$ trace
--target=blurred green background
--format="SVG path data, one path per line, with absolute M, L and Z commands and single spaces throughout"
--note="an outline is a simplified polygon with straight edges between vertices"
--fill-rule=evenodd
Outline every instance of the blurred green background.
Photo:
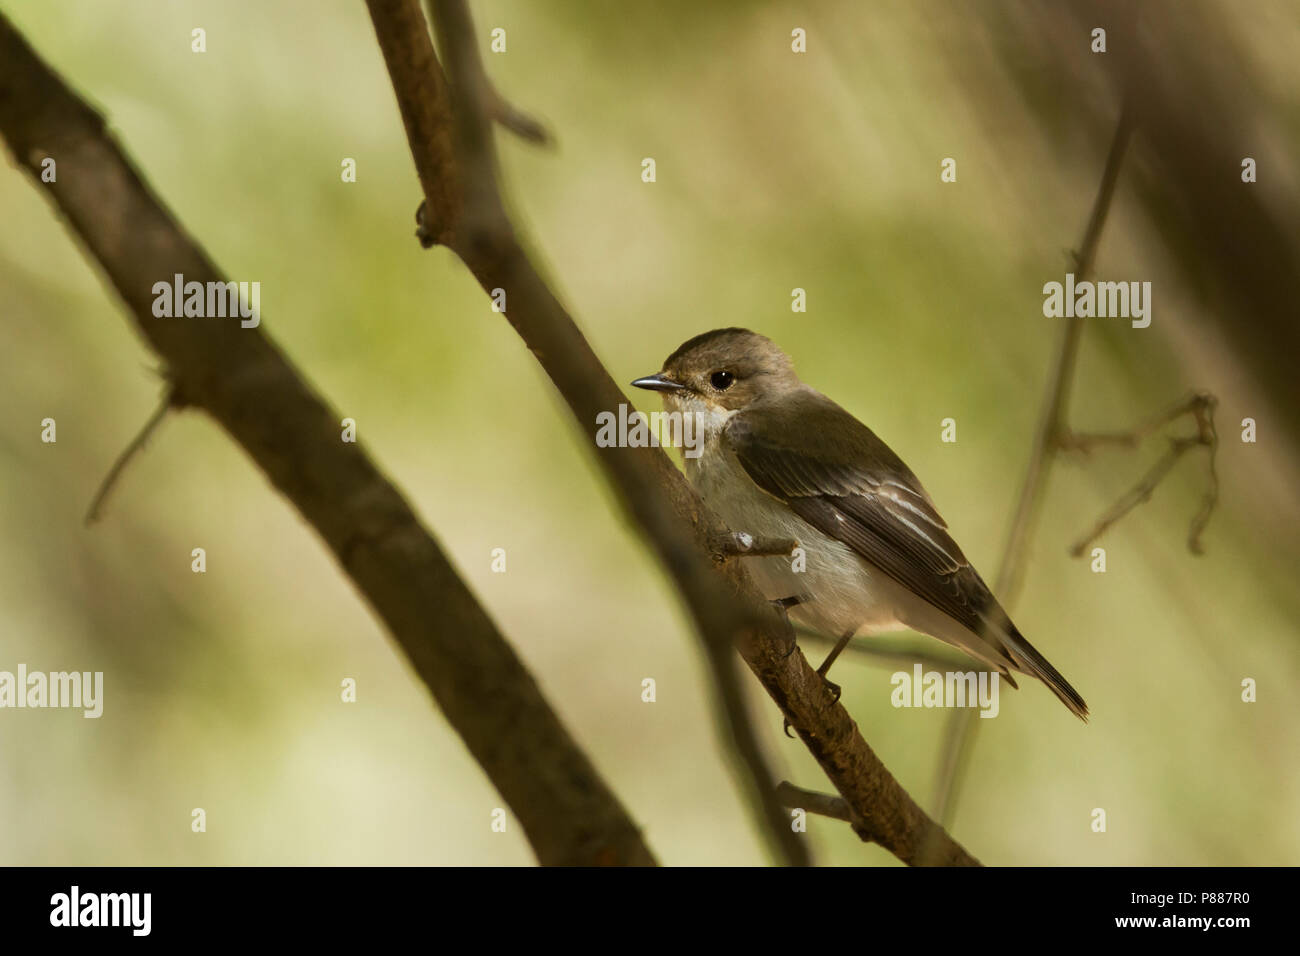
M 1100 59 L 1079 39 L 1078 88 L 1034 86 L 1032 64 L 1010 60 L 997 21 L 963 3 L 642 5 L 516 1 L 473 4 L 489 70 L 506 96 L 549 122 L 559 146 L 545 151 L 501 137 L 503 174 L 518 220 L 561 296 L 620 382 L 654 370 L 683 339 L 710 328 L 740 324 L 769 335 L 792 354 L 803 377 L 869 423 L 920 475 L 976 566 L 994 576 L 1061 321 L 1043 318 L 1041 284 L 1062 278 L 1096 190 L 1110 130 L 1084 118 L 1115 115 Z M 0 173 L 0 396 L 0 669 L 104 670 L 104 717 L 54 710 L 0 710 L 0 864 L 528 864 L 533 858 L 519 828 L 489 830 L 498 797 L 313 533 L 215 424 L 195 412 L 171 416 L 123 479 L 98 526 L 81 523 L 99 481 L 158 401 L 157 362 L 34 184 L 10 166 Z M 419 187 L 363 2 L 2 2 L 1 6 L 48 62 L 101 111 L 163 200 L 232 279 L 261 281 L 264 324 L 413 502 L 667 864 L 757 864 L 767 861 L 716 743 L 702 663 L 674 593 L 611 497 L 578 430 L 519 339 L 447 250 L 422 251 L 412 237 Z M 1107 574 L 1067 556 L 1066 547 L 1160 455 L 1161 444 L 1061 461 L 1052 476 L 1016 621 L 1088 700 L 1094 719 L 1085 727 L 1030 681 L 981 730 L 952 832 L 986 864 L 1294 864 L 1300 862 L 1296 424 L 1201 320 L 1212 311 L 1122 178 L 1097 261 L 1100 277 L 1154 281 L 1154 324 L 1141 332 L 1113 319 L 1088 322 L 1071 408 L 1077 428 L 1118 429 L 1157 411 L 1195 385 L 1219 395 L 1221 501 L 1198 559 L 1183 544 L 1205 483 L 1202 453 L 1190 454 L 1152 498 L 1105 538 Z M 920 803 L 928 806 L 947 712 L 891 708 L 889 668 L 846 657 L 835 675 L 866 738 Z M 1283 156 L 1299 144 L 1295 4 L 1253 3 L 1250 18 L 1223 18 L 1232 48 L 1269 78 L 1251 107 Z M 779 774 L 815 790 L 827 783 L 752 680 L 760 728 Z M 816 859 L 836 865 L 893 861 L 836 821 L 810 820 Z M 1257 189 L 1295 190 L 1294 172 L 1276 169 Z M 486 52 L 491 28 L 507 29 L 507 53 Z M 808 29 L 808 54 L 790 53 L 793 27 Z M 940 184 L 939 161 L 957 159 L 958 182 Z M 1240 442 L 1243 417 L 1259 421 L 1259 443 Z M 358 703 L 340 703 L 342 678 L 358 680 Z M 58 420 L 57 445 L 39 441 L 44 417 Z M 792 288 L 807 289 L 808 313 L 790 312 Z M 1259 681 L 1258 703 L 1240 702 L 1244 677 Z M 207 549 L 207 574 L 190 572 L 192 548 Z M 658 702 L 640 702 L 642 678 L 657 679 Z M 357 183 L 340 182 L 342 158 L 357 159 Z M 658 182 L 641 182 L 641 158 L 656 158 Z M 190 52 L 192 28 L 207 30 L 207 53 Z M 207 833 L 190 832 L 193 807 L 207 810 Z M 939 441 L 946 417 L 957 419 L 958 442 Z M 1095 807 L 1107 810 L 1107 833 L 1090 830 Z M 496 547 L 507 550 L 506 574 L 489 568 Z

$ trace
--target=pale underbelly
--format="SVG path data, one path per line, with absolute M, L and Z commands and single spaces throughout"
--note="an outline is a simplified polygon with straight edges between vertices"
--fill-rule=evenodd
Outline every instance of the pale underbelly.
M 793 620 L 834 637 L 850 631 L 869 633 L 901 629 L 899 600 L 906 600 L 895 582 L 864 561 L 843 544 L 803 521 L 782 503 L 760 491 L 745 475 L 740 483 L 706 469 L 700 469 L 691 477 L 707 503 L 731 531 L 742 531 L 760 538 L 794 538 L 803 551 L 792 556 L 739 557 L 768 600 L 799 597 L 804 600 L 789 611 Z M 720 493 L 719 481 L 725 482 L 727 493 Z

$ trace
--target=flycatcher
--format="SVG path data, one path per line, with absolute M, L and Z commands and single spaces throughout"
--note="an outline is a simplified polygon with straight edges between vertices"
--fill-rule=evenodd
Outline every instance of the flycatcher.
M 711 331 L 690 339 L 669 356 L 660 373 L 635 380 L 631 385 L 660 392 L 668 411 L 695 415 L 702 435 L 701 454 L 683 459 L 686 474 L 706 503 L 730 529 L 763 538 L 796 539 L 804 549 L 805 569 L 797 572 L 788 556 L 751 557 L 750 570 L 767 598 L 790 605 L 790 614 L 808 627 L 840 639 L 818 671 L 823 677 L 854 634 L 911 628 L 949 643 L 999 672 L 1015 688 L 1012 670 L 1039 678 L 1073 712 L 1086 721 L 1088 710 L 1082 697 L 1022 635 L 959 548 L 919 480 L 882 440 L 843 408 L 799 380 L 788 357 L 771 340 L 742 328 Z

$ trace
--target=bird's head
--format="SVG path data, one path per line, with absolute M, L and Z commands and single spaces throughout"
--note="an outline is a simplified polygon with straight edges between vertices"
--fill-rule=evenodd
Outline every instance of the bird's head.
M 634 386 L 660 392 L 668 410 L 702 413 L 711 417 L 725 417 L 762 399 L 776 396 L 800 385 L 789 357 L 768 338 L 745 329 L 727 328 L 703 333 L 685 342 L 665 360 L 662 372 L 632 381 Z

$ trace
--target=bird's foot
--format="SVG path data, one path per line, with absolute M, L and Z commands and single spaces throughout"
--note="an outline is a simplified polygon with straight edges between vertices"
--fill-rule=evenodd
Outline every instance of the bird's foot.
M 833 705 L 839 702 L 842 696 L 842 687 L 836 683 L 829 680 L 823 669 L 827 666 L 823 664 L 823 668 L 818 669 L 817 674 L 821 678 L 826 689 L 831 695 Z M 793 738 L 794 735 L 790 733 L 791 729 L 791 725 L 788 719 L 783 719 L 783 730 L 786 736 Z
M 831 681 L 823 675 L 820 675 L 826 688 L 831 694 L 833 704 L 840 701 L 842 694 L 842 690 L 841 686 Z
M 783 660 L 787 658 L 796 650 L 797 640 L 793 627 L 790 623 L 788 613 L 789 609 L 804 603 L 808 597 L 804 595 L 794 595 L 786 598 L 775 599 L 770 602 L 781 615 L 785 621 L 788 635 L 788 644 L 782 656 Z

